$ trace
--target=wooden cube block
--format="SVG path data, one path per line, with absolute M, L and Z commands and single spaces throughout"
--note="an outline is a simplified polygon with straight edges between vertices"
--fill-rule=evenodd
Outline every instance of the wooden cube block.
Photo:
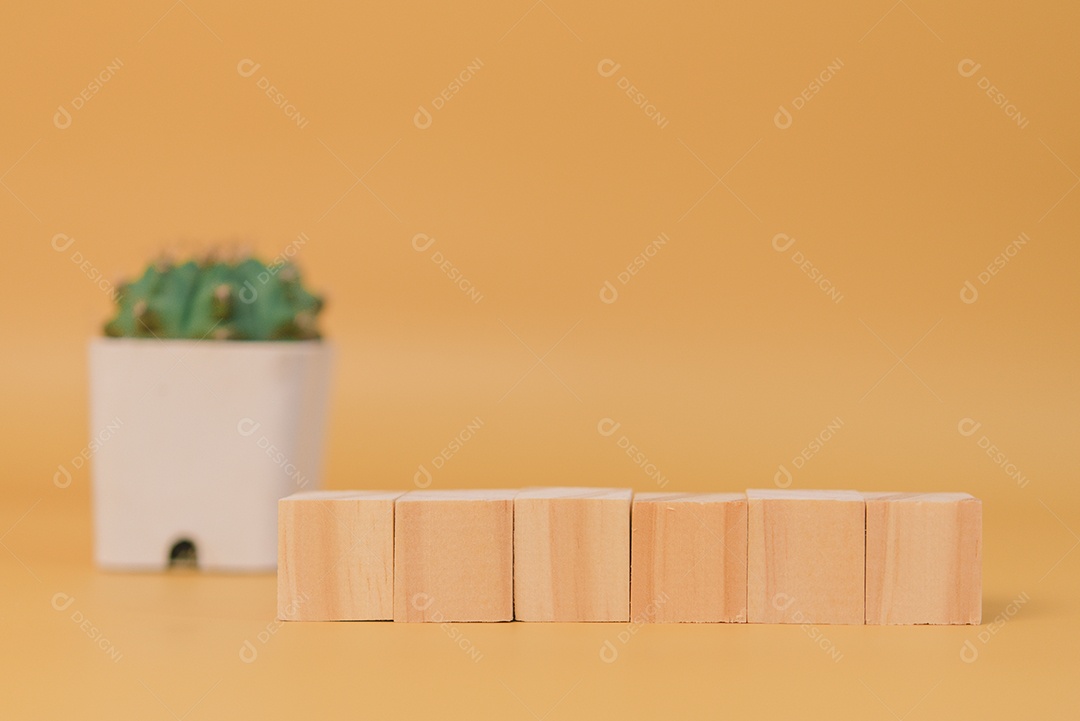
M 747 597 L 747 501 L 743 493 L 640 493 L 633 496 L 632 529 L 631 618 L 635 623 L 706 622 L 745 622 Z
M 366 491 L 313 491 L 294 494 L 278 501 L 278 565 L 277 586 L 278 618 L 282 620 L 319 621 L 350 620 L 390 620 L 393 616 L 394 501 L 402 492 Z
M 632 491 L 628 489 L 592 488 L 527 488 L 518 493 L 514 506 L 514 590 L 515 618 L 524 621 L 628 621 L 630 593 L 630 518 Z
M 395 534 L 395 579 L 394 620 L 408 622 L 480 621 L 511 621 L 513 616 L 513 500 L 516 492 L 507 490 L 425 490 L 409 492 L 396 501 Z
M 748 621 L 752 623 L 864 624 L 865 504 L 861 495 L 852 491 L 786 490 L 748 490 Z
M 866 493 L 866 624 L 979 624 L 981 620 L 981 572 L 982 502 L 967 493 Z

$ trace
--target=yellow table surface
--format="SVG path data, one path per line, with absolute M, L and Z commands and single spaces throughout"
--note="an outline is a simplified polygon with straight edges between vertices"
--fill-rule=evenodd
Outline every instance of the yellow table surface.
M 1080 710 L 1080 633 L 1076 539 L 1064 526 L 1061 507 L 1052 512 L 1038 501 L 1011 510 L 1004 500 L 985 504 L 984 625 L 975 627 L 896 627 L 741 625 L 510 624 L 276 623 L 274 575 L 226 576 L 195 573 L 131 574 L 96 572 L 88 562 L 89 519 L 84 497 L 69 501 L 59 491 L 47 496 L 21 495 L 3 505 L 4 552 L 0 555 L 4 652 L 0 656 L 3 718 L 152 718 L 217 719 L 272 717 L 355 718 L 711 718 L 724 717 L 905 719 L 966 718 L 1075 718 Z

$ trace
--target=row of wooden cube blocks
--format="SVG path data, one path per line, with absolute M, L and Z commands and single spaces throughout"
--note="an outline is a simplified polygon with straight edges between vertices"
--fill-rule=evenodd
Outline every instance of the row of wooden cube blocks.
M 981 619 L 981 502 L 966 493 L 860 493 L 852 491 L 750 490 L 743 493 L 634 493 L 626 488 L 529 488 L 521 490 L 325 491 L 299 493 L 279 501 L 278 616 L 284 620 L 392 620 L 402 622 L 495 621 L 724 622 L 842 624 L 978 624 Z

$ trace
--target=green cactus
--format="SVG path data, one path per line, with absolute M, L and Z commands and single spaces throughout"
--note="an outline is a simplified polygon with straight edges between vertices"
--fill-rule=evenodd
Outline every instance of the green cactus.
M 254 340 L 303 340 L 320 338 L 315 321 L 324 301 L 305 289 L 295 266 L 289 263 L 264 264 L 253 258 L 232 262 L 211 259 L 178 263 L 164 261 L 150 265 L 140 279 L 118 285 L 116 297 L 117 313 L 104 327 L 105 335 L 115 337 L 151 337 L 177 339 Z

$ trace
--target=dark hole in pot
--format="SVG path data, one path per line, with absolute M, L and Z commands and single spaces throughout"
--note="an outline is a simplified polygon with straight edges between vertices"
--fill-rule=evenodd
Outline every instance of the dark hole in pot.
M 172 546 L 169 556 L 169 567 L 188 567 L 193 568 L 197 566 L 197 553 L 196 548 L 193 542 L 187 539 L 181 539 Z

